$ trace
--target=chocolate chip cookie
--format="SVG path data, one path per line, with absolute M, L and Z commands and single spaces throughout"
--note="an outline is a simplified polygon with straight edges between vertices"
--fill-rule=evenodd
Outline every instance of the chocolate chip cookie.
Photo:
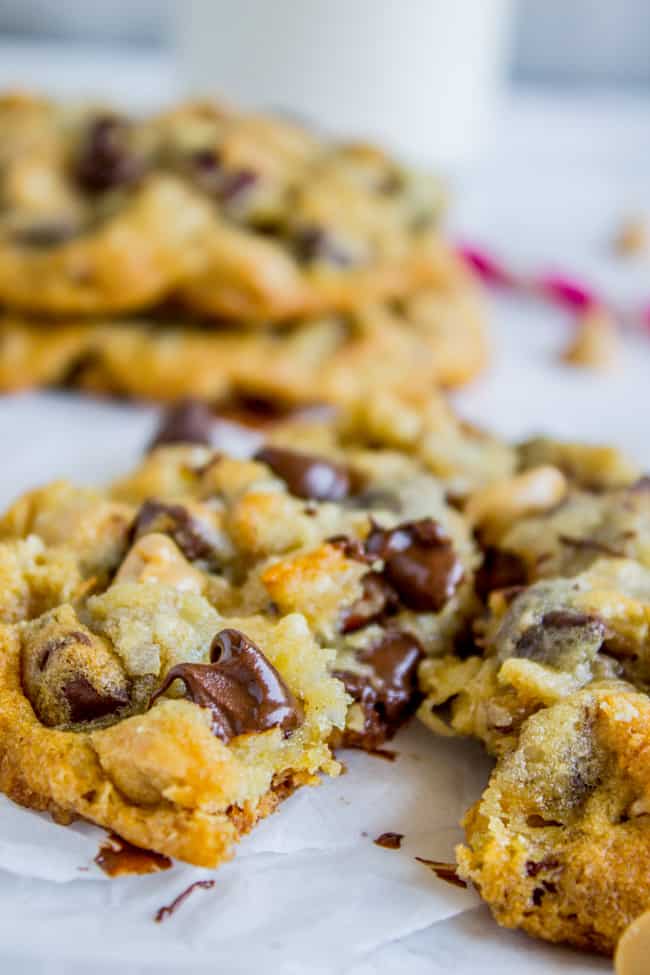
M 63 823 L 77 814 L 114 830 L 134 844 L 209 867 L 230 856 L 237 839 L 296 787 L 317 781 L 318 772 L 338 773 L 331 749 L 343 743 L 374 749 L 412 714 L 418 702 L 417 669 L 424 656 L 449 652 L 476 605 L 472 581 L 478 556 L 461 516 L 446 504 L 442 487 L 416 460 L 395 452 L 338 447 L 336 455 L 320 456 L 268 443 L 250 460 L 236 460 L 199 443 L 153 447 L 137 470 L 105 490 L 80 489 L 60 481 L 20 497 L 0 520 L 0 569 L 11 585 L 0 620 L 0 736 L 3 754 L 0 788 L 19 803 L 49 811 Z
M 0 226 L 0 299 L 5 305 L 47 315 L 98 314 L 141 309 L 174 292 L 201 314 L 262 323 L 349 309 L 375 300 L 403 295 L 422 285 L 444 286 L 456 265 L 434 230 L 444 197 L 438 181 L 405 169 L 381 151 L 365 145 L 336 145 L 284 119 L 241 114 L 214 103 L 190 103 L 153 118 L 135 119 L 102 106 L 73 107 L 27 97 L 5 96 L 0 102 L 0 129 L 3 134 L 1 190 L 3 210 Z

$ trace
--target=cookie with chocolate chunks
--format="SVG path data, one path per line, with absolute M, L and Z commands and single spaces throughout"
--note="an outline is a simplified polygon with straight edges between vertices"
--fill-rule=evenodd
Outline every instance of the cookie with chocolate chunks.
M 300 446 L 272 441 L 256 459 L 238 459 L 203 443 L 201 413 L 190 413 L 190 434 L 184 431 L 187 403 L 173 419 L 170 440 L 147 452 L 136 471 L 104 489 L 88 489 L 57 481 L 18 499 L 0 520 L 0 570 L 12 594 L 5 612 L 0 602 L 0 736 L 0 790 L 21 803 L 53 811 L 59 821 L 81 816 L 160 854 L 211 867 L 230 857 L 237 840 L 295 789 L 341 770 L 333 751 L 342 743 L 375 749 L 411 715 L 419 700 L 418 673 L 426 657 L 450 650 L 477 605 L 471 584 L 478 553 L 463 517 L 446 503 L 443 485 L 410 455 L 343 442 Z M 443 572 L 440 566 L 451 548 L 463 572 Z

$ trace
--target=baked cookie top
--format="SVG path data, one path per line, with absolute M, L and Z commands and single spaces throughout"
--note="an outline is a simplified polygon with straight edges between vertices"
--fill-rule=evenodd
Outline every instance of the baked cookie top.
M 418 701 L 417 667 L 424 655 L 448 652 L 474 608 L 472 578 L 478 556 L 460 515 L 446 504 L 440 484 L 414 460 L 395 452 L 340 449 L 335 459 L 266 444 L 252 460 L 240 460 L 188 443 L 154 448 L 134 473 L 104 490 L 80 489 L 61 481 L 20 497 L 0 520 L 0 574 L 10 580 L 0 625 L 0 732 L 3 754 L 0 788 L 18 802 L 51 812 L 63 822 L 78 814 L 114 830 L 137 845 L 210 867 L 229 856 L 237 839 L 297 786 L 314 782 L 319 771 L 338 773 L 330 747 L 343 743 L 374 749 L 411 714 Z
M 7 305 L 48 314 L 93 314 L 141 308 L 178 289 L 189 306 L 206 314 L 258 323 L 347 308 L 376 299 L 404 294 L 420 284 L 440 284 L 462 272 L 434 231 L 443 198 L 438 180 L 408 171 L 383 152 L 367 145 L 338 145 L 286 119 L 242 114 L 215 103 L 189 103 L 154 118 L 133 119 L 104 106 L 75 106 L 10 95 L 0 101 L 2 215 L 0 219 L 0 299 Z

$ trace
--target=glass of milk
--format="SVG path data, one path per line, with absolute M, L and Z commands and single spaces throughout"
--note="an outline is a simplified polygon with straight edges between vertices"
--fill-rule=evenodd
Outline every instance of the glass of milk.
M 282 109 L 341 136 L 363 137 L 391 146 L 412 159 L 446 164 L 466 160 L 480 148 L 490 123 L 504 73 L 513 0 L 187 0 L 176 6 L 181 79 L 187 93 L 218 94 L 236 103 L 259 109 Z

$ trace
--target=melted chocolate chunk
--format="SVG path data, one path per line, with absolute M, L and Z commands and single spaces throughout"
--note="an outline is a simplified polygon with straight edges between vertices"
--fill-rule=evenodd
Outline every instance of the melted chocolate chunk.
M 364 576 L 361 583 L 363 591 L 362 596 L 349 607 L 343 610 L 340 623 L 342 632 L 347 633 L 357 630 L 371 622 L 379 619 L 386 614 L 396 611 L 399 605 L 399 597 L 393 588 L 383 577 L 380 573 L 372 572 Z
M 178 895 L 171 903 L 160 908 L 154 916 L 154 920 L 159 923 L 172 916 L 189 896 L 197 889 L 212 889 L 215 885 L 216 881 L 211 879 L 195 881 L 191 884 Z
M 527 583 L 527 572 L 525 562 L 517 554 L 491 546 L 485 548 L 483 561 L 476 575 L 475 581 L 476 591 L 481 598 L 486 599 L 490 593 L 496 590 L 510 589 L 514 587 L 523 586 Z
M 200 521 L 192 516 L 188 510 L 181 505 L 163 503 L 149 498 L 140 508 L 133 524 L 132 533 L 133 541 L 146 534 L 159 533 L 169 535 L 189 561 L 202 560 L 211 560 L 214 555 L 213 546 Z
M 83 676 L 78 676 L 67 681 L 61 690 L 69 706 L 70 714 L 70 721 L 74 723 L 91 721 L 114 713 L 128 704 L 129 700 L 127 693 L 119 689 L 114 693 L 101 693 Z
M 340 501 L 352 492 L 356 478 L 354 472 L 345 466 L 320 457 L 279 447 L 264 446 L 255 455 L 255 459 L 264 463 L 280 478 L 285 482 L 291 494 L 303 498 L 322 501 Z
M 114 116 L 101 116 L 92 123 L 75 168 L 75 177 L 80 186 L 88 193 L 98 193 L 132 184 L 139 179 L 143 171 L 142 161 L 134 155 L 128 144 L 129 138 L 129 124 L 127 120 Z
M 299 260 L 305 263 L 309 263 L 317 261 L 322 261 L 343 267 L 350 265 L 353 261 L 352 256 L 343 249 L 325 229 L 314 225 L 302 228 L 295 236 L 293 242 L 294 253 Z
M 365 549 L 368 554 L 376 556 L 384 561 L 384 576 L 397 592 L 405 607 L 419 611 L 440 611 L 453 595 L 463 578 L 463 567 L 455 554 L 451 540 L 433 519 L 427 518 L 412 522 L 407 522 L 389 530 L 374 527 L 366 540 Z
M 374 840 L 374 844 L 389 849 L 400 849 L 402 840 L 404 838 L 404 834 L 393 832 L 384 832 Z
M 412 634 L 396 630 L 388 630 L 381 641 L 365 653 L 360 659 L 372 668 L 373 674 L 367 675 L 344 671 L 335 674 L 344 684 L 346 690 L 361 707 L 364 717 L 364 727 L 362 732 L 346 730 L 343 744 L 374 750 L 394 734 L 413 712 L 419 702 L 417 682 L 417 669 L 423 654 L 422 646 Z
M 111 833 L 105 842 L 101 845 L 94 862 L 109 876 L 113 877 L 133 875 L 144 875 L 169 869 L 172 865 L 172 861 L 165 855 L 149 850 L 142 849 L 131 844 L 118 835 Z
M 198 399 L 186 398 L 180 400 L 166 411 L 162 416 L 159 427 L 148 449 L 152 450 L 158 446 L 185 443 L 189 443 L 210 446 L 212 441 L 212 433 L 214 425 L 214 416 L 207 403 Z
M 35 224 L 18 229 L 12 235 L 12 240 L 16 245 L 38 248 L 46 248 L 58 245 L 72 239 L 77 233 L 77 228 L 69 223 L 59 221 L 55 222 Z
M 429 868 L 440 879 L 455 886 L 463 888 L 467 888 L 467 883 L 458 876 L 456 864 L 419 857 L 415 857 L 416 860 Z
M 187 697 L 199 706 L 209 708 L 212 713 L 212 728 L 215 735 L 227 743 L 236 736 L 247 733 L 257 733 L 279 726 L 287 734 L 296 729 L 304 719 L 302 707 L 285 684 L 277 671 L 257 646 L 242 633 L 234 629 L 224 629 L 215 636 L 211 647 L 210 664 L 181 663 L 171 669 L 150 701 L 150 707 L 178 679 L 185 683 Z
M 327 540 L 328 543 L 340 549 L 347 558 L 366 563 L 370 563 L 375 559 L 366 554 L 363 541 L 343 534 L 329 537 Z

